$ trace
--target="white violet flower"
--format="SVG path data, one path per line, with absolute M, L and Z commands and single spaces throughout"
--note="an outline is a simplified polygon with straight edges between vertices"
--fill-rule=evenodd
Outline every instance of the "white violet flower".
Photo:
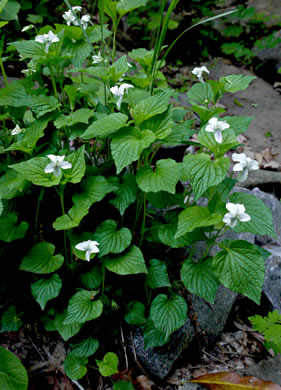
M 257 161 L 252 159 L 248 157 L 243 153 L 239 154 L 234 153 L 232 156 L 232 160 L 239 163 L 234 165 L 233 170 L 233 171 L 238 172 L 237 177 L 238 181 L 241 182 L 245 181 L 247 179 L 249 170 L 257 170 L 259 169 L 259 165 Z
M 101 53 L 99 50 L 98 55 L 96 55 L 92 56 L 93 62 L 93 64 L 100 63 L 98 62 L 106 61 L 106 59 L 105 61 L 101 55 Z
M 71 10 L 69 10 L 65 12 L 64 13 L 62 16 L 66 21 L 68 26 L 69 24 L 69 27 L 74 20 L 75 20 L 75 16 L 74 16 L 72 11 Z
M 51 155 L 52 154 L 46 156 L 52 161 L 52 162 L 46 166 L 46 167 L 44 170 L 45 173 L 52 173 L 55 175 L 53 176 L 59 177 L 61 174 L 61 169 L 70 169 L 72 166 L 72 164 L 66 161 L 63 161 L 65 157 L 66 156 L 59 156 Z
M 197 76 L 200 82 L 203 83 L 204 83 L 204 80 L 202 75 L 204 71 L 205 72 L 209 74 L 209 71 L 206 66 L 201 66 L 203 67 L 196 67 L 192 70 L 191 74 L 192 73 L 196 76 Z
M 48 33 L 49 34 L 45 34 L 36 36 L 35 41 L 40 43 L 45 44 L 45 52 L 48 53 L 49 48 L 52 43 L 60 41 L 59 37 L 50 30 Z
M 119 98 L 116 104 L 119 110 L 120 110 L 121 104 L 125 93 L 129 91 L 127 90 L 130 88 L 134 88 L 132 85 L 125 83 L 123 84 L 122 84 L 118 87 L 119 86 L 115 86 L 111 88 L 110 89 L 111 93 L 116 96 L 119 96 Z
M 80 21 L 81 24 L 84 29 L 86 30 L 88 26 L 88 24 L 90 21 L 90 15 L 88 14 L 84 15 L 83 15 Z
M 228 226 L 232 228 L 236 227 L 237 221 L 243 222 L 247 222 L 251 220 L 251 216 L 246 213 L 245 212 L 245 206 L 242 204 L 226 203 L 226 207 L 229 212 L 225 214 L 223 218 L 223 222 Z
M 21 32 L 25 32 L 35 27 L 33 24 L 29 24 L 31 25 L 24 26 L 21 31 Z
M 74 12 L 79 11 L 77 12 L 81 12 L 82 8 L 82 6 L 73 6 L 72 9 Z
M 85 256 L 87 261 L 90 261 L 90 255 L 93 253 L 97 253 L 99 252 L 99 248 L 96 246 L 100 244 L 96 241 L 93 241 L 89 240 L 80 243 L 75 246 L 75 248 L 82 251 L 86 251 L 86 255 Z
M 25 129 L 20 128 L 18 124 L 17 124 L 15 128 L 11 131 L 11 135 L 17 135 L 25 131 Z
M 230 126 L 227 122 L 223 121 L 219 121 L 218 118 L 214 117 L 209 120 L 207 125 L 205 129 L 208 132 L 214 132 L 215 134 L 215 139 L 217 143 L 222 143 L 222 131 L 230 127 Z
M 28 69 L 24 69 L 20 72 L 28 76 L 33 75 L 31 74 L 36 73 L 36 70 L 31 68 L 26 68 Z

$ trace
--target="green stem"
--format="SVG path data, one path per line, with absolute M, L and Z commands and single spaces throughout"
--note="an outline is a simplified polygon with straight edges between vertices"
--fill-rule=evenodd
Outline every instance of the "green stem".
M 56 85 L 55 78 L 52 65 L 50 63 L 49 68 L 50 74 L 51 76 L 52 84 L 54 92 L 56 98 L 58 98 L 57 88 Z
M 4 81 L 5 87 L 8 87 L 8 82 L 4 67 L 2 60 L 1 54 L 0 56 L 0 65 Z
M 41 190 L 38 198 L 36 212 L 35 217 L 34 228 L 36 240 L 37 242 L 37 238 L 38 222 L 38 218 L 40 206 L 41 201 L 42 201 L 44 194 L 44 187 L 41 187 Z
M 64 190 L 65 186 L 62 186 L 61 191 L 58 192 L 60 197 L 62 212 L 63 215 L 65 215 L 64 198 Z M 66 232 L 64 229 L 64 247 L 65 261 L 68 267 L 69 263 L 68 265 L 67 248 L 67 241 Z
M 103 273 L 102 288 L 102 301 L 104 300 L 104 296 L 105 282 L 105 273 L 106 269 L 104 265 L 103 266 Z
M 146 216 L 146 193 L 144 193 L 143 202 L 143 218 L 141 230 L 141 239 L 139 245 L 139 247 L 141 247 L 144 237 L 145 232 Z
M 115 58 L 116 52 L 116 35 L 118 26 L 121 18 L 120 17 L 119 15 L 119 19 L 118 17 L 116 24 L 114 21 L 113 28 L 113 43 L 112 60 L 112 65 L 113 63 Z

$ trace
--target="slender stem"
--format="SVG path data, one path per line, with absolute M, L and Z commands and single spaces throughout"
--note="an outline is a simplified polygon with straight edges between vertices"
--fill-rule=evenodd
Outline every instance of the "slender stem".
M 145 231 L 146 215 L 146 193 L 144 193 L 143 202 L 143 218 L 141 230 L 141 239 L 139 245 L 139 247 L 141 247 L 144 237 Z
M 61 191 L 59 191 L 59 193 L 61 204 L 62 211 L 63 215 L 65 215 L 64 198 L 64 190 L 65 186 L 62 186 Z M 67 256 L 67 241 L 66 232 L 64 229 L 64 246 L 65 260 L 67 265 L 68 265 Z
M 117 29 L 121 18 L 119 15 L 119 18 L 118 18 L 116 23 L 113 24 L 113 44 L 112 59 L 112 63 L 113 63 L 115 58 L 116 52 L 116 39 Z
M 38 223 L 38 219 L 40 204 L 43 198 L 44 194 L 44 187 L 41 187 L 41 190 L 38 198 L 36 212 L 35 217 L 34 228 L 36 240 L 37 242 L 37 235 Z
M 103 266 L 103 273 L 102 288 L 102 302 L 104 299 L 104 295 L 105 281 L 105 277 L 106 269 L 104 265 Z
M 1 54 L 0 56 L 0 65 L 4 81 L 5 87 L 8 87 L 8 82 L 4 67 L 2 60 Z
M 50 63 L 49 68 L 50 74 L 51 76 L 52 84 L 54 92 L 56 98 L 58 98 L 57 88 L 56 85 L 55 78 L 52 65 Z

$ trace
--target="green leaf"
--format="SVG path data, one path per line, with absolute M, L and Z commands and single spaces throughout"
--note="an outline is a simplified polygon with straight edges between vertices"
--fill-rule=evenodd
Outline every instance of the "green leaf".
M 13 0 L 9 0 L 6 4 L 2 12 L 1 13 L 0 18 L 6 20 L 11 21 L 9 20 L 14 20 L 18 21 L 18 15 L 17 15 L 21 7 L 18 1 Z
M 26 58 L 32 58 L 36 59 L 39 57 L 45 57 L 46 54 L 44 50 L 44 45 L 34 40 L 27 40 L 25 41 L 20 41 L 10 42 L 9 45 L 15 47 L 19 54 Z
M 64 261 L 63 256 L 59 255 L 52 256 L 55 251 L 55 247 L 52 243 L 42 242 L 41 243 L 34 245 L 25 257 L 24 257 L 20 266 L 20 270 L 22 270 L 39 274 L 45 274 L 50 273 L 55 271 L 61 267 Z
M 236 136 L 247 131 L 254 117 L 244 116 L 226 116 L 222 118 L 230 125 L 230 129 L 234 132 Z
M 167 270 L 167 267 L 165 263 L 156 259 L 151 259 L 149 262 L 150 266 L 148 268 L 148 273 L 146 281 L 147 285 L 152 289 L 166 287 L 171 287 Z
M 230 75 L 219 78 L 219 82 L 224 83 L 224 91 L 234 93 L 243 90 L 245 90 L 249 85 L 256 77 L 247 75 L 247 76 L 240 74 L 238 75 Z
M 187 120 L 182 123 L 176 124 L 178 123 L 174 123 L 172 128 L 172 132 L 163 140 L 164 144 L 168 146 L 176 146 L 180 144 L 184 143 L 189 140 L 190 137 L 196 132 L 192 127 L 194 123 L 194 120 Z
M 98 266 L 94 266 L 89 272 L 84 273 L 80 275 L 81 282 L 84 287 L 88 289 L 98 289 L 101 284 L 103 279 L 103 275 L 101 270 Z
M 1 328 L 0 332 L 5 332 L 18 331 L 21 327 L 23 323 L 21 319 L 23 313 L 21 313 L 17 312 L 16 308 L 14 305 L 10 305 L 3 313 L 1 319 Z
M 206 239 L 205 235 L 199 231 L 195 231 L 190 233 L 186 233 L 186 234 L 178 238 L 174 238 L 177 231 L 177 221 L 173 221 L 170 223 L 161 225 L 158 230 L 158 236 L 161 242 L 164 244 L 173 248 L 180 248 L 185 247 L 192 244 L 195 241 L 201 241 Z
M 79 226 L 80 223 L 83 217 L 88 214 L 88 211 L 92 204 L 103 199 L 107 193 L 117 190 L 117 187 L 113 185 L 102 176 L 92 176 L 83 181 L 82 188 L 83 193 L 75 194 L 72 198 L 74 204 L 67 214 L 57 218 L 53 225 L 56 230 L 64 230 Z
M 145 308 L 144 304 L 140 302 L 134 301 L 135 302 L 130 302 L 128 311 L 125 315 L 125 320 L 128 324 L 133 325 L 142 325 L 146 322 L 145 313 Z
M 1 198 L 4 199 L 11 199 L 22 194 L 26 188 L 30 183 L 23 177 L 19 173 L 12 169 L 7 168 L 6 173 L 1 176 L 0 177 L 0 188 Z
M 142 48 L 138 48 L 140 49 L 135 49 L 128 53 L 128 54 L 131 58 L 139 63 L 144 69 L 148 68 L 151 64 L 153 59 L 153 50 L 147 51 L 149 50 Z
M 78 149 L 65 158 L 65 161 L 71 162 L 72 166 L 73 167 L 64 171 L 64 175 L 67 181 L 73 183 L 79 183 L 84 175 L 85 174 L 85 170 L 86 168 L 84 155 L 85 151 L 85 147 L 84 145 Z
M 32 122 L 30 126 L 26 128 L 24 136 L 21 141 L 15 142 L 6 149 L 7 151 L 14 150 L 18 150 L 31 154 L 36 145 L 37 141 L 42 137 L 44 136 L 44 131 L 47 126 L 50 119 L 50 117 L 48 116 L 44 118 L 40 118 Z
M 140 169 L 137 174 L 136 179 L 138 186 L 145 192 L 151 192 L 166 191 L 170 193 L 175 194 L 176 190 L 176 185 L 178 181 L 182 175 L 182 169 L 180 164 L 175 161 L 171 159 L 164 159 L 162 160 L 158 160 L 156 164 L 156 168 L 154 171 L 150 166 L 146 166 Z
M 41 279 L 32 284 L 31 285 L 31 290 L 32 294 L 35 299 L 39 304 L 43 311 L 45 307 L 47 302 L 52 299 L 56 298 L 59 294 L 62 286 L 62 281 L 60 277 L 56 274 L 54 274 L 48 279 Z
M 175 238 L 177 238 L 185 234 L 194 230 L 199 227 L 207 226 L 211 226 L 221 222 L 222 218 L 219 214 L 211 214 L 207 208 L 199 206 L 194 206 L 188 208 L 180 213 L 179 217 L 178 228 Z
M 164 345 L 169 341 L 169 337 L 167 338 L 160 330 L 155 327 L 153 321 L 149 318 L 145 324 L 143 331 L 144 343 L 144 349 L 159 347 Z
M 211 86 L 207 83 L 195 83 L 188 92 L 187 95 L 188 99 L 192 105 L 199 103 L 204 104 L 208 104 L 214 102 L 214 94 Z
M 116 8 L 118 12 L 121 17 L 125 15 L 127 13 L 135 9 L 146 5 L 147 1 L 148 0 L 120 0 L 117 4 Z
M 224 249 L 217 253 L 213 260 L 213 269 L 220 282 L 226 287 L 233 291 L 245 295 L 258 304 L 260 303 L 260 298 L 264 280 L 265 268 L 264 261 L 258 249 L 254 245 L 242 240 L 234 240 L 236 241 L 225 240 L 220 243 L 219 246 Z
M 25 101 L 24 105 L 30 107 L 32 111 L 36 114 L 38 118 L 44 115 L 49 112 L 51 112 L 55 110 L 60 107 L 61 104 L 59 102 L 54 96 L 38 95 L 36 96 L 28 96 Z
M 24 237 L 29 225 L 28 223 L 23 221 L 19 225 L 18 222 L 18 217 L 14 214 L 7 214 L 9 215 L 4 215 L 0 216 L 0 240 L 4 241 L 5 242 L 10 242 L 18 239 L 22 239 Z
M 112 204 L 117 208 L 122 216 L 123 216 L 125 211 L 128 207 L 131 204 L 135 202 L 137 193 L 137 189 L 135 176 L 131 174 L 128 174 L 123 176 L 122 184 L 118 184 L 118 190 L 114 193 L 116 193 L 116 197 L 108 202 Z
M 140 249 L 133 245 L 123 254 L 118 256 L 112 257 L 108 257 L 105 262 L 106 268 L 112 272 L 116 273 L 120 275 L 125 275 L 143 273 L 147 273 L 147 271 L 144 260 L 143 255 Z
M 64 324 L 65 318 L 66 318 L 66 314 L 65 313 L 61 313 L 56 315 L 54 323 L 55 323 L 55 327 L 64 341 L 66 341 L 75 335 L 79 332 L 83 324 L 77 322 L 69 324 Z
M 1 89 L 0 92 L 0 106 L 6 106 L 18 107 L 25 106 L 26 98 L 27 100 L 27 95 L 24 87 L 21 80 L 13 82 L 6 87 Z
M 47 157 L 36 157 L 29 160 L 16 164 L 10 166 L 8 167 L 15 170 L 22 175 L 22 177 L 30 181 L 35 185 L 49 187 L 59 184 L 61 177 L 56 177 L 52 174 L 45 173 L 44 170 L 50 161 Z
M 215 138 L 214 133 L 208 132 L 205 131 L 205 125 L 200 131 L 198 135 L 198 139 L 201 144 L 209 149 L 217 155 L 215 156 L 221 156 L 225 154 L 228 150 L 233 148 L 238 145 L 239 145 L 239 142 L 237 142 L 236 136 L 233 130 L 229 128 L 225 130 L 222 132 L 223 142 L 220 144 L 216 142 Z
M 231 203 L 236 203 L 243 204 L 246 210 L 245 212 L 250 215 L 251 219 L 249 222 L 242 222 L 238 221 L 237 224 L 233 230 L 236 232 L 249 232 L 260 235 L 268 235 L 273 237 L 277 237 L 274 227 L 272 219 L 272 215 L 271 210 L 267 207 L 263 201 L 254 195 L 243 193 L 236 192 L 236 193 L 231 194 L 230 199 Z
M 113 390 L 135 390 L 135 388 L 131 382 L 123 380 L 120 380 L 113 385 Z
M 117 170 L 118 175 L 122 170 L 124 168 L 134 161 L 138 160 L 142 152 L 145 148 L 150 146 L 153 141 L 155 140 L 155 136 L 152 131 L 147 130 L 143 131 L 136 127 L 129 127 L 119 131 L 118 133 L 114 135 L 111 144 L 111 150 Z
M 113 21 L 117 20 L 117 12 L 116 10 L 117 2 L 116 2 L 112 0 L 104 0 L 104 11 Z
M 160 294 L 152 301 L 150 315 L 155 327 L 163 333 L 166 338 L 167 338 L 176 330 L 183 326 L 186 320 L 187 316 L 187 305 L 184 299 L 180 296 L 175 296 L 169 299 L 167 295 Z
M 28 386 L 28 376 L 26 371 L 24 367 L 20 361 L 13 353 L 6 349 L 0 346 L 0 359 L 1 363 L 0 370 L 0 376 L 1 390 L 27 390 Z
M 8 1 L 9 0 L 0 0 L 0 14 L 2 12 Z
M 70 57 L 71 60 L 74 65 L 75 66 L 79 66 L 83 64 L 83 63 L 91 53 L 91 48 L 88 43 L 85 39 L 71 39 L 67 37 L 65 37 L 63 45 L 63 48 L 62 55 Z
M 81 357 L 75 356 L 72 354 L 68 354 L 64 362 L 64 369 L 66 374 L 70 379 L 74 380 L 78 380 L 85 376 L 87 372 L 87 368 L 86 366 L 88 362 L 88 361 L 87 357 Z
M 114 64 L 109 67 L 109 69 L 110 77 L 113 82 L 114 83 L 118 82 L 119 78 L 123 76 L 128 70 L 128 64 L 126 55 L 124 55 L 118 59 Z
M 81 290 L 73 295 L 70 299 L 67 310 L 67 314 L 63 324 L 71 324 L 76 322 L 83 323 L 98 318 L 102 313 L 103 308 L 103 304 L 101 300 L 92 301 L 94 296 L 92 291 Z
M 107 377 L 105 376 L 110 376 L 116 373 L 118 373 L 118 358 L 116 354 L 112 352 L 108 352 L 104 357 L 102 361 L 100 360 L 96 360 L 97 366 L 98 364 L 99 370 L 101 375 Z
M 220 157 L 213 161 L 212 162 L 211 156 L 205 153 L 200 153 L 195 155 L 189 154 L 184 157 L 183 168 L 185 179 L 190 180 L 195 196 L 194 200 L 197 201 L 200 197 L 209 187 L 217 185 L 223 181 L 226 176 L 229 166 L 230 162 L 229 158 L 224 157 Z
M 214 273 L 212 266 L 212 259 L 208 259 L 201 263 L 196 263 L 191 260 L 187 260 L 184 262 L 180 272 L 182 281 L 187 290 L 199 296 L 204 299 L 213 304 L 217 290 L 219 286 L 219 283 Z
M 62 115 L 57 118 L 54 123 L 55 127 L 59 129 L 65 126 L 72 126 L 76 124 L 77 123 L 83 123 L 88 124 L 89 120 L 89 118 L 93 116 L 94 114 L 94 110 L 91 110 L 86 108 L 82 108 L 72 112 L 68 115 Z
M 53 228 L 56 230 L 66 230 L 71 229 L 78 226 L 83 218 L 85 216 L 88 214 L 91 204 L 87 198 L 83 199 L 80 198 L 76 200 L 73 206 L 68 212 L 68 214 L 64 214 L 63 216 L 57 218 L 55 222 L 53 224 Z
M 141 128 L 144 130 L 146 129 L 152 131 L 155 135 L 156 139 L 163 139 L 169 135 L 172 131 L 172 127 L 173 123 L 172 118 L 173 110 L 171 104 L 166 111 L 164 113 L 156 115 L 145 121 L 141 124 Z
M 141 102 L 134 106 L 132 114 L 136 124 L 138 126 L 144 121 L 154 116 L 155 115 L 163 113 L 167 108 L 169 103 L 169 99 L 171 95 L 171 91 L 165 91 L 167 92 L 162 92 L 141 101 Z
M 80 342 L 76 344 L 71 345 L 71 350 L 70 354 L 79 357 L 88 357 L 94 354 L 97 350 L 99 346 L 99 341 L 96 339 L 92 339 L 94 338 L 90 337 L 86 339 L 85 339 Z
M 121 128 L 125 126 L 128 120 L 128 116 L 120 113 L 114 113 L 109 115 L 104 118 L 94 121 L 85 131 L 80 137 L 84 139 L 90 139 L 96 137 L 103 139 L 113 134 Z
M 123 228 L 117 231 L 117 222 L 110 220 L 106 220 L 98 227 L 95 233 L 94 237 L 96 241 L 100 243 L 99 247 L 100 251 L 98 257 L 106 255 L 110 253 L 119 253 L 124 251 L 130 244 L 132 239 L 132 235 L 129 229 Z

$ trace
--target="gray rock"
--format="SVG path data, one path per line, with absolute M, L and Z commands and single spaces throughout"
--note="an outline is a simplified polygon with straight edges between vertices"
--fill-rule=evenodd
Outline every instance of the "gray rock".
M 263 14 L 268 17 L 270 17 L 269 19 L 264 22 L 268 25 L 266 26 L 271 26 L 275 25 L 279 22 L 281 21 L 281 4 L 280 0 L 249 0 L 248 3 L 248 7 L 255 7 L 257 13 L 259 13 Z
M 266 381 L 271 381 L 277 384 L 281 385 L 281 355 L 278 355 L 274 357 L 269 359 L 260 361 L 259 363 L 250 367 L 245 370 L 244 374 L 248 375 L 249 376 L 251 375 L 257 377 Z
M 165 378 L 171 370 L 172 366 L 183 350 L 192 340 L 195 334 L 193 327 L 189 319 L 188 319 L 183 327 L 173 334 L 170 341 L 167 345 L 161 347 L 144 349 L 144 342 L 142 332 L 139 328 L 134 328 L 133 333 L 135 354 L 136 353 L 138 361 L 145 370 L 150 374 L 161 380 Z M 134 352 L 131 344 L 130 350 L 131 354 Z
M 195 332 L 189 318 L 183 327 L 173 334 L 169 343 L 161 347 L 144 349 L 144 342 L 141 329 L 137 328 L 133 329 L 134 347 L 130 346 L 129 349 L 132 354 L 136 353 L 137 359 L 143 368 L 150 374 L 161 380 L 165 378 L 169 373 L 174 363 L 181 354 L 184 349 L 188 346 L 195 336 Z M 237 294 L 228 290 L 222 286 L 219 287 L 214 304 L 210 304 L 201 298 L 192 294 L 192 309 L 188 312 L 195 320 L 197 327 L 196 331 L 205 336 L 211 341 L 215 339 L 220 334 L 224 327 L 237 295 Z
M 265 70 L 267 70 L 272 69 L 272 70 L 277 72 L 277 71 L 281 66 L 281 43 L 278 43 L 276 46 L 259 50 L 255 50 L 256 54 L 260 61 L 264 64 L 266 68 Z M 281 37 L 281 30 L 274 34 L 275 38 L 280 39 Z
M 205 387 L 204 387 L 196 383 L 185 382 L 187 383 L 183 383 L 180 387 L 179 385 L 178 390 L 204 390 L 207 388 Z
M 266 262 L 265 281 L 264 280 L 263 290 L 272 305 L 274 310 L 278 310 L 281 314 L 281 246 L 265 246 L 263 247 L 272 253 L 268 258 Z

